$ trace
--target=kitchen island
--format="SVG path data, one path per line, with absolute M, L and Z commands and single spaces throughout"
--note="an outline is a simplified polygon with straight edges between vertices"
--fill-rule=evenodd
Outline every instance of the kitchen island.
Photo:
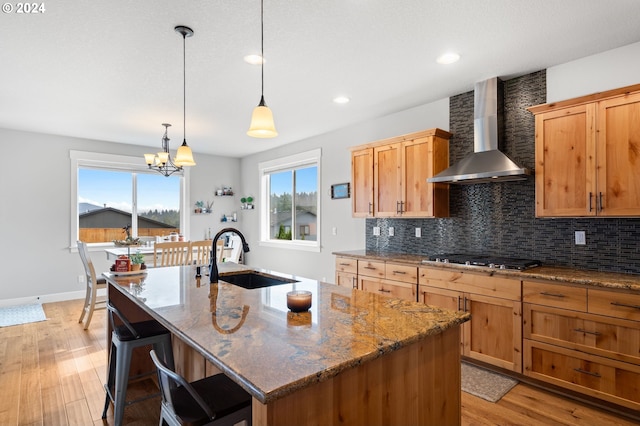
M 241 386 L 253 396 L 253 421 L 255 425 L 310 424 L 460 424 L 460 324 L 469 320 L 469 314 L 441 309 L 293 276 L 265 271 L 297 282 L 250 290 L 224 282 L 224 275 L 247 270 L 243 265 L 220 264 L 221 281 L 210 285 L 206 274 L 196 280 L 194 267 L 149 268 L 143 276 L 117 276 L 107 273 L 109 299 L 134 321 L 152 318 L 160 322 L 172 332 L 175 342 L 186 344 L 206 360 Z M 287 311 L 286 293 L 293 289 L 311 290 L 313 303 L 310 311 L 298 314 Z M 175 359 L 187 361 L 178 352 Z

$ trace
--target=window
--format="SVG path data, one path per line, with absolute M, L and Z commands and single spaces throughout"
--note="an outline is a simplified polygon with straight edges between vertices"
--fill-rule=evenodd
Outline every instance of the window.
M 130 235 L 144 239 L 153 240 L 156 236 L 167 235 L 172 232 L 187 234 L 188 223 L 183 212 L 187 212 L 184 192 L 186 176 L 175 174 L 169 177 L 150 171 L 139 158 L 75 151 L 71 151 L 72 200 L 71 217 L 71 247 L 75 247 L 75 241 L 79 239 L 91 243 L 112 244 L 112 240 L 123 239 L 126 235 L 123 228 L 130 225 Z
M 319 182 L 321 150 L 319 149 L 275 160 L 260 163 L 261 189 L 263 202 L 261 204 L 261 244 L 270 246 L 285 247 L 316 251 L 320 251 L 320 213 L 320 186 Z

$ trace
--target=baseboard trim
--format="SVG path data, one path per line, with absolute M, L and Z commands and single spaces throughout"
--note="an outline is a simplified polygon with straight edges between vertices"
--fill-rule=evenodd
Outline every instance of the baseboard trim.
M 83 290 L 77 291 L 51 294 L 10 299 L 6 299 L 0 300 L 0 307 L 37 303 L 48 303 L 79 299 L 84 299 L 86 292 Z M 103 295 L 107 293 L 101 288 L 98 292 L 98 295 Z

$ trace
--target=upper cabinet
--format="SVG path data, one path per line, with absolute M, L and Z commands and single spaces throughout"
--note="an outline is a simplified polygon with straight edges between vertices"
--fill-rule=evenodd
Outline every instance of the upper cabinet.
M 578 217 L 591 216 L 610 217 L 640 216 L 640 85 L 628 87 L 565 101 L 537 106 L 528 109 L 535 114 L 536 198 L 536 217 Z
M 431 184 L 426 180 L 449 166 L 448 145 L 451 134 L 441 129 L 431 129 L 388 139 L 352 148 L 352 157 L 353 217 L 447 217 L 449 213 L 449 192 L 447 184 Z

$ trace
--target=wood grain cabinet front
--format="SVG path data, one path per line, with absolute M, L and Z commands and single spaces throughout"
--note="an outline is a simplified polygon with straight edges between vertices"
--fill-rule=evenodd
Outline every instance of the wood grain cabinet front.
M 632 292 L 570 285 L 554 282 L 543 282 L 525 281 L 523 285 L 524 301 L 523 307 L 524 369 L 525 375 L 633 409 L 640 410 L 640 295 Z
M 605 216 L 624 217 L 640 215 L 640 169 L 637 165 L 640 155 L 640 142 L 637 137 L 640 131 L 640 84 L 570 100 L 532 107 L 528 109 L 535 114 L 536 217 L 574 217 Z
M 366 262 L 362 261 L 362 266 L 359 261 L 359 285 L 361 289 L 390 297 L 394 297 L 415 302 L 417 298 L 417 287 L 418 283 L 417 272 L 418 268 L 413 266 L 388 262 Z
M 352 288 L 358 288 L 357 271 L 358 273 L 357 259 L 347 257 L 337 256 L 335 270 L 336 268 L 336 275 L 335 282 L 337 285 Z
M 352 172 L 352 213 L 354 217 L 449 217 L 449 189 L 447 184 L 428 183 L 426 179 L 449 167 L 449 151 L 448 144 L 451 134 L 441 129 L 432 129 L 391 138 L 352 148 L 351 158 Z
M 466 322 L 463 326 L 461 346 L 463 355 L 493 365 L 520 373 L 522 369 L 522 314 L 521 301 L 522 289 L 520 280 L 494 276 L 490 273 L 472 273 L 464 271 L 419 267 L 419 302 L 454 310 L 460 310 L 471 313 L 471 321 Z

